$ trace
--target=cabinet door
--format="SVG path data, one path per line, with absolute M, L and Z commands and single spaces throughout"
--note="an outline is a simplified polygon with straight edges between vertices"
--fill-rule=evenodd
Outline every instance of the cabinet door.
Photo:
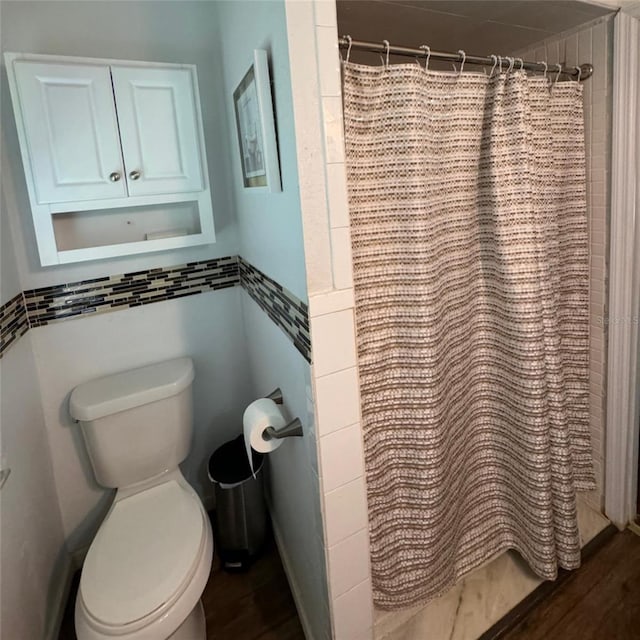
M 192 70 L 185 68 L 127 67 L 111 66 L 129 192 L 131 196 L 199 191 L 204 188 L 201 158 L 199 110 L 194 89 Z
M 38 204 L 121 197 L 127 196 L 109 66 L 45 63 L 19 60 L 14 62 L 20 107 Z

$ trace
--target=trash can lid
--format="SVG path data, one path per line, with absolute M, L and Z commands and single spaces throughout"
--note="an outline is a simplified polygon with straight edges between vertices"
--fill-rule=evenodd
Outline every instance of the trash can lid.
M 217 448 L 209 460 L 209 475 L 214 482 L 225 484 L 232 484 L 241 482 L 252 477 L 252 474 L 245 448 L 244 438 L 241 434 L 236 439 L 229 441 Z M 264 454 L 258 453 L 252 449 L 254 471 L 257 473 L 262 466 L 264 459 Z

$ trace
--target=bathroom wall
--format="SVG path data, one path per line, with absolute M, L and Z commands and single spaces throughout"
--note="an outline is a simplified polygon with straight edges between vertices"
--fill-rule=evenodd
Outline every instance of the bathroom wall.
M 296 136 L 298 140 L 298 164 L 309 290 L 309 307 L 313 354 L 312 385 L 315 410 L 328 577 L 329 601 L 333 637 L 339 640 L 364 640 L 372 637 L 373 613 L 369 558 L 368 527 L 353 310 L 354 305 L 342 119 L 341 88 L 337 36 L 336 8 L 333 0 L 316 0 L 304 3 L 288 0 L 286 4 Z
M 0 493 L 0 635 L 4 638 L 52 638 L 55 615 L 64 595 L 59 586 L 64 580 L 64 573 L 68 566 L 64 552 L 64 535 L 56 494 L 44 419 L 39 400 L 39 389 L 29 334 L 15 340 L 3 353 L 0 362 L 0 466 L 4 469 L 10 468 L 11 472 Z M 4 199 L 0 193 L 0 308 L 20 293 L 21 289 L 6 218 Z
M 73 386 L 89 378 L 183 354 L 195 356 L 195 445 L 184 470 L 206 499 L 210 493 L 203 466 L 212 448 L 238 431 L 243 408 L 251 398 L 246 350 L 240 321 L 241 289 L 233 288 L 111 313 L 40 326 L 29 331 L 34 354 L 64 531 L 72 552 L 86 545 L 109 500 L 93 480 L 78 433 L 67 415 L 66 400 Z M 238 254 L 238 237 L 227 186 L 229 174 L 226 150 L 227 138 L 219 61 L 215 56 L 212 34 L 216 25 L 216 2 L 33 2 L 23 0 L 2 2 L 2 48 L 8 51 L 190 63 L 197 64 L 217 237 L 217 244 L 154 254 L 47 268 L 39 266 L 5 72 L 2 68 L 2 181 L 22 288 L 29 289 Z
M 269 2 L 217 2 L 219 21 L 219 49 L 216 55 L 223 61 L 224 77 L 223 91 L 229 134 L 228 145 L 231 155 L 233 205 L 237 215 L 241 256 L 283 288 L 306 309 L 307 289 L 297 161 L 300 145 L 294 132 L 285 10 L 285 3 L 280 0 Z M 249 356 L 252 385 L 256 396 L 265 395 L 277 387 L 282 388 L 287 418 L 300 417 L 304 428 L 304 437 L 288 440 L 268 458 L 270 509 L 278 544 L 294 595 L 302 622 L 309 640 L 323 640 L 329 637 L 329 624 L 314 417 L 311 396 L 309 363 L 288 337 L 246 292 L 242 294 L 245 338 Z M 253 192 L 243 188 L 232 94 L 253 61 L 253 50 L 259 48 L 268 51 L 283 191 L 278 193 Z
M 531 46 L 516 54 L 528 60 L 547 60 L 549 64 L 563 62 L 570 66 L 590 62 L 594 67 L 594 75 L 583 83 L 585 127 L 587 198 L 589 221 L 591 274 L 590 305 L 590 421 L 597 489 L 585 495 L 591 507 L 602 510 L 604 501 L 604 487 L 606 396 L 607 301 L 608 281 L 607 271 L 609 236 L 610 179 L 613 24 L 612 14 L 576 29 L 569 31 Z

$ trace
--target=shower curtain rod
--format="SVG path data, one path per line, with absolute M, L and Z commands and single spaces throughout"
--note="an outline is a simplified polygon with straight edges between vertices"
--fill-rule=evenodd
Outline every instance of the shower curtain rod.
M 376 53 L 423 58 L 428 56 L 427 48 L 413 48 L 366 41 L 360 41 L 352 39 L 348 36 L 339 37 L 338 43 L 340 49 L 354 49 Z M 547 71 L 551 74 L 561 73 L 576 79 L 585 80 L 593 74 L 593 66 L 589 62 L 576 67 L 569 67 L 562 65 L 548 65 L 543 62 L 522 62 L 521 68 L 521 59 L 516 59 L 515 68 L 543 72 Z M 472 55 L 464 55 L 460 53 L 442 52 L 430 50 L 429 55 L 431 59 L 448 61 L 487 66 L 494 66 L 494 58 Z M 503 67 L 510 65 L 512 58 L 502 56 Z

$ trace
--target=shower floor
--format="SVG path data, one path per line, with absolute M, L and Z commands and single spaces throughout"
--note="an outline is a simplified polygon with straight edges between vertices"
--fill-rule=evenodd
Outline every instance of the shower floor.
M 400 611 L 375 611 L 374 640 L 415 640 L 419 639 L 440 640 L 476 640 L 544 582 L 535 575 L 516 552 L 508 552 L 470 574 L 444 595 L 426 604 Z M 590 541 L 610 524 L 609 520 L 579 499 L 578 506 L 578 517 L 582 546 Z

